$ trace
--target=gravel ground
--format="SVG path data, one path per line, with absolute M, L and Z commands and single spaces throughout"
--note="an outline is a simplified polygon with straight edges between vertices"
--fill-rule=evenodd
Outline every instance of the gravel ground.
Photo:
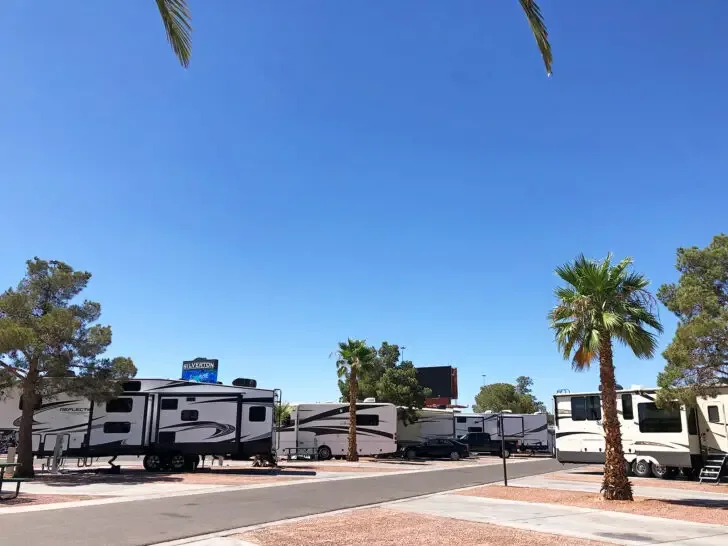
M 398 546 L 404 544 L 416 544 L 420 546 L 440 546 L 444 543 L 451 544 L 466 544 L 470 546 L 490 546 L 515 545 L 564 546 L 566 538 L 561 536 L 524 531 L 493 525 L 432 516 L 395 512 L 380 508 L 358 510 L 338 515 L 324 516 L 287 524 L 277 525 L 235 536 L 240 539 L 264 546 L 347 546 Z M 606 543 L 568 538 L 568 546 L 605 546 Z
M 598 494 L 585 492 L 577 492 L 521 487 L 484 486 L 455 493 L 466 496 L 476 496 L 500 499 L 574 506 L 601 510 L 605 510 L 703 523 L 728 525 L 728 503 L 718 504 L 710 501 L 690 500 L 677 500 L 673 501 L 640 497 L 635 497 L 634 502 L 622 501 L 604 501 Z
M 45 495 L 25 494 L 21 492 L 20 494 L 16 499 L 0 501 L 0 508 L 20 505 L 25 506 L 43 504 L 66 502 L 71 502 L 88 500 L 92 500 L 108 497 L 96 496 L 74 495 Z
M 702 484 L 698 482 L 684 479 L 677 479 L 665 480 L 653 478 L 640 478 L 631 476 L 630 481 L 635 485 L 647 487 L 654 487 L 700 491 L 728 494 L 728 484 L 723 483 L 718 486 L 711 484 Z M 602 466 L 595 469 L 563 472 L 545 475 L 544 478 L 549 479 L 578 481 L 594 483 L 601 483 L 603 477 L 602 472 Z

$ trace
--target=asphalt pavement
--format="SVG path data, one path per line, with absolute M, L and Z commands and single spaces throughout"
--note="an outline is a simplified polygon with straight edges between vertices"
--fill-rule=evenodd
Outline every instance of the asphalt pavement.
M 460 467 L 425 472 L 317 482 L 305 482 L 283 486 L 210 493 L 54 510 L 0 515 L 0 543 L 12 546 L 34 544 L 36 537 L 58 546 L 94 545 L 141 546 L 279 520 L 401 499 L 494 482 L 502 481 L 502 465 Z M 552 458 L 508 465 L 509 479 L 555 471 L 564 468 Z

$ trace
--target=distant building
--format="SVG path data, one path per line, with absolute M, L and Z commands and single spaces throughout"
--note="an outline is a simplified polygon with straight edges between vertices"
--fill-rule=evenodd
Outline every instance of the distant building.
M 453 401 L 458 398 L 457 368 L 450 366 L 433 366 L 431 367 L 422 367 L 416 368 L 418 381 L 422 386 L 431 389 L 431 397 L 427 398 L 424 406 L 433 408 L 444 407 L 453 407 Z

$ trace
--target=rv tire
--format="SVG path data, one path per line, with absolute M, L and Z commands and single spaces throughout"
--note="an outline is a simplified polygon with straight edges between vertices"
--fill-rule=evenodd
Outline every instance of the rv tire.
M 160 456 L 156 454 L 149 454 L 144 456 L 143 463 L 144 469 L 150 472 L 157 472 L 161 470 L 162 466 L 162 462 Z
M 661 479 L 671 479 L 675 477 L 678 471 L 678 469 L 674 467 L 669 467 L 654 463 L 652 463 L 652 472 L 655 477 Z
M 417 454 L 416 450 L 412 449 L 408 449 L 405 453 L 405 455 L 406 459 L 411 460 L 412 460 L 416 459 L 417 455 Z
M 184 455 L 180 453 L 174 453 L 166 457 L 166 462 L 169 469 L 173 472 L 181 472 L 185 470 L 186 463 Z
M 450 459 L 453 461 L 457 461 L 461 459 L 459 452 L 455 451 L 454 451 L 450 453 Z
M 319 447 L 317 454 L 319 460 L 327 460 L 331 459 L 332 455 L 332 451 L 331 450 L 328 446 L 324 445 L 324 446 Z
M 642 459 L 634 460 L 633 467 L 633 472 L 635 476 L 644 478 L 652 476 L 652 471 L 650 463 L 647 461 Z

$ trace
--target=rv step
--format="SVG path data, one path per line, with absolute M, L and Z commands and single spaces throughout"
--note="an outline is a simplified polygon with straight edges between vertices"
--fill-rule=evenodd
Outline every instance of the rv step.
M 705 465 L 700 469 L 699 479 L 700 483 L 709 483 L 716 484 L 720 483 L 721 478 L 724 472 L 726 464 L 726 460 L 728 460 L 728 454 L 723 454 L 715 455 L 715 454 L 707 457 Z

